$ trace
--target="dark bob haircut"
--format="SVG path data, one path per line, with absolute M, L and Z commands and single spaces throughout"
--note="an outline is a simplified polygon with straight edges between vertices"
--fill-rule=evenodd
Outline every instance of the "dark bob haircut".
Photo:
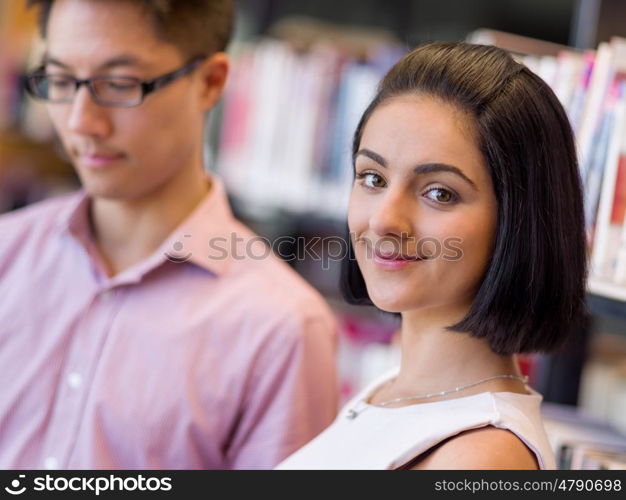
M 234 12 L 234 0 L 120 0 L 135 3 L 145 10 L 148 18 L 152 20 L 156 35 L 161 39 L 177 46 L 183 55 L 190 57 L 202 55 L 208 55 L 225 50 L 232 35 Z M 39 11 L 39 28 L 44 39 L 47 35 L 47 26 L 54 0 L 28 0 L 28 5 L 37 7 Z
M 356 130 L 353 143 L 353 158 L 358 150 L 364 128 L 375 109 L 388 99 L 403 95 L 424 95 L 449 103 L 468 113 L 472 118 L 493 184 L 498 206 L 494 250 L 470 310 L 460 322 L 447 327 L 448 331 L 467 332 L 474 337 L 487 339 L 493 351 L 500 354 L 550 351 L 560 347 L 574 330 L 587 326 L 588 318 L 585 302 L 587 263 L 582 191 L 572 130 L 564 109 L 548 85 L 523 65 L 518 63 L 505 51 L 495 47 L 462 43 L 437 42 L 419 47 L 405 56 L 389 71 L 380 84 L 376 96 L 364 113 Z M 341 288 L 346 300 L 353 304 L 371 304 L 363 277 L 354 258 L 354 250 L 348 237 L 349 254 L 342 264 Z

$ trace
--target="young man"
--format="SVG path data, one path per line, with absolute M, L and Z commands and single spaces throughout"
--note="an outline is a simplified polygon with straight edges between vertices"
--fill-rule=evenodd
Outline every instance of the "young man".
M 204 117 L 220 97 L 228 71 L 228 57 L 223 53 L 230 34 L 232 8 L 231 1 L 37 0 L 47 49 L 42 67 L 28 78 L 28 92 L 46 101 L 52 122 L 83 183 L 82 192 L 49 201 L 0 217 L 0 468 L 270 468 L 329 425 L 336 411 L 334 318 L 324 301 L 282 261 L 270 255 L 252 232 L 232 217 L 221 181 L 203 171 L 202 142 Z

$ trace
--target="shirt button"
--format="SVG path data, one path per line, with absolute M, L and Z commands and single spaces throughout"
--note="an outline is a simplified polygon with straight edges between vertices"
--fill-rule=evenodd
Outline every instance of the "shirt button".
M 110 289 L 109 290 L 105 290 L 102 292 L 100 294 L 101 299 L 105 301 L 108 301 L 112 299 L 114 295 L 114 291 Z
M 76 389 L 81 386 L 82 382 L 82 377 L 79 373 L 75 372 L 72 372 L 68 374 L 68 376 L 67 381 L 69 386 L 74 389 Z
M 44 465 L 45 469 L 52 470 L 57 469 L 58 467 L 58 461 L 56 457 L 52 456 L 45 458 Z

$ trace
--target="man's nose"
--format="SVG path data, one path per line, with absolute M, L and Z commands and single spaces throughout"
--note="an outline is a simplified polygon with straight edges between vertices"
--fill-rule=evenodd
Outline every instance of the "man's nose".
M 112 128 L 108 108 L 96 102 L 87 85 L 81 85 L 77 90 L 72 103 L 70 104 L 71 108 L 68 124 L 68 128 L 73 132 L 80 135 L 101 138 L 105 138 L 111 134 Z

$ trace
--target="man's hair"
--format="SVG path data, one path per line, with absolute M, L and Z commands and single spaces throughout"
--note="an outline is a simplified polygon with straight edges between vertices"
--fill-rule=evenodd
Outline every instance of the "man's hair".
M 353 140 L 353 158 L 359 148 L 364 127 L 374 110 L 387 99 L 403 95 L 425 95 L 452 104 L 471 115 L 492 181 L 498 206 L 494 250 L 470 310 L 459 323 L 446 327 L 449 331 L 466 332 L 475 337 L 487 339 L 494 353 L 505 354 L 553 350 L 563 344 L 570 334 L 587 324 L 589 318 L 585 303 L 587 267 L 582 190 L 572 130 L 564 109 L 548 85 L 523 65 L 518 63 L 506 52 L 496 47 L 463 43 L 438 42 L 419 47 L 402 58 L 383 79 L 373 100 L 362 116 Z M 363 276 L 354 259 L 354 250 L 348 237 L 349 253 L 343 263 L 341 284 L 344 297 L 352 304 L 371 304 Z
M 225 50 L 232 34 L 234 11 L 234 0 L 117 0 L 134 2 L 142 7 L 152 19 L 157 36 L 161 39 L 176 45 L 185 56 L 190 57 L 201 55 L 207 55 Z M 41 34 L 45 39 L 47 35 L 47 26 L 51 10 L 55 0 L 28 0 L 28 5 L 37 7 L 39 11 L 39 26 Z

